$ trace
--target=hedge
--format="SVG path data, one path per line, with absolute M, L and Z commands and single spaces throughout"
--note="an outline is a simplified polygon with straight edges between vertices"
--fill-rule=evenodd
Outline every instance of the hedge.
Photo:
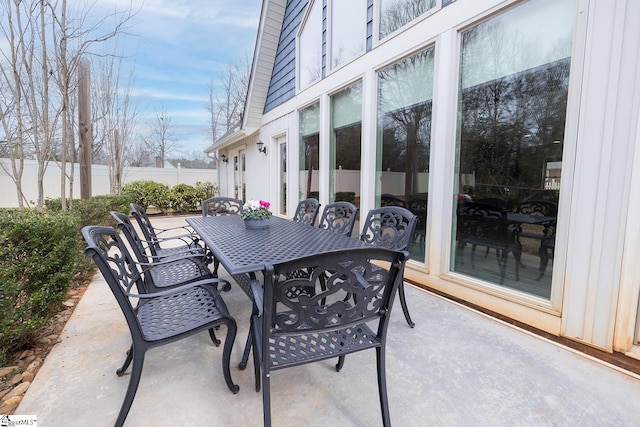
M 69 212 L 52 213 L 23 210 L 0 210 L 0 311 L 2 315 L 0 322 L 0 366 L 4 365 L 9 352 L 18 350 L 32 342 L 37 331 L 48 323 L 53 316 L 59 311 L 72 278 L 78 269 L 77 265 L 80 255 L 78 240 L 79 223 L 77 214 Z

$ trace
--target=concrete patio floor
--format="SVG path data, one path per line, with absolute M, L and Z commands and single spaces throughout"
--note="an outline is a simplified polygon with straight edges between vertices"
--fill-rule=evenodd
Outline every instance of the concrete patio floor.
M 395 304 L 387 342 L 387 379 L 392 424 L 401 426 L 640 426 L 640 377 L 611 366 L 412 286 L 406 286 L 407 298 L 416 327 L 412 330 L 405 322 L 399 304 Z M 15 413 L 22 415 L 37 415 L 39 426 L 109 426 L 115 423 L 130 376 L 117 377 L 115 371 L 121 365 L 130 342 L 127 326 L 119 308 L 99 273 L 87 290 L 61 336 L 62 341 L 52 350 Z M 244 372 L 238 369 L 248 328 L 250 302 L 238 286 L 232 286 L 232 290 L 222 295 L 239 326 L 232 357 L 232 377 L 241 390 L 235 395 L 228 390 L 222 377 L 221 364 L 222 347 L 213 346 L 206 332 L 148 352 L 139 388 L 126 422 L 127 426 L 262 426 L 262 398 L 254 389 L 252 361 Z M 274 426 L 381 426 L 376 376 L 375 351 L 368 351 L 348 356 L 342 371 L 337 373 L 332 360 L 275 372 L 272 376 L 272 410 Z M 153 219 L 159 227 L 185 223 L 183 218 Z M 226 331 L 222 327 L 217 336 L 222 339 Z

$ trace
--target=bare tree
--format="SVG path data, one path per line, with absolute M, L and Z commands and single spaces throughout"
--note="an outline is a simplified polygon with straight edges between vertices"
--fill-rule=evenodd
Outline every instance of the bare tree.
M 42 210 L 44 202 L 44 174 L 51 158 L 59 160 L 62 172 L 61 185 L 62 206 L 66 209 L 66 183 L 70 182 L 70 196 L 73 191 L 73 171 L 67 175 L 67 160 L 75 158 L 75 121 L 73 112 L 77 78 L 76 74 L 79 61 L 89 51 L 90 47 L 115 37 L 124 32 L 126 24 L 132 16 L 131 9 L 120 12 L 114 12 L 97 19 L 90 9 L 95 4 L 84 6 L 74 3 L 79 9 L 73 11 L 66 0 L 0 0 L 0 34 L 8 41 L 0 46 L 0 88 L 2 92 L 0 119 L 7 147 L 12 159 L 12 178 L 15 182 L 20 208 L 26 203 L 22 191 L 22 166 L 25 158 L 35 158 L 38 163 L 38 196 L 37 207 Z
M 92 68 L 98 73 L 97 78 L 93 80 L 93 92 L 95 99 L 92 108 L 92 113 L 95 132 L 94 137 L 94 156 L 100 159 L 109 166 L 110 190 L 112 194 L 120 194 L 123 182 L 125 165 L 135 141 L 133 131 L 138 113 L 137 105 L 132 98 L 132 91 L 134 79 L 134 70 L 130 70 L 126 83 L 121 84 L 121 67 L 122 59 L 107 55 Z
M 225 132 L 229 130 L 240 121 L 244 112 L 244 106 L 249 82 L 251 67 L 248 59 L 246 57 L 235 62 L 231 62 L 226 65 L 218 79 L 212 79 L 208 86 L 209 92 L 209 97 L 207 106 L 207 110 L 209 114 L 209 134 L 213 143 Z
M 143 140 L 148 149 L 152 151 L 157 158 L 158 166 L 162 168 L 168 155 L 180 148 L 180 145 L 177 141 L 174 131 L 174 125 L 172 117 L 167 112 L 166 107 L 156 110 L 154 119 L 149 125 L 149 131 L 147 136 Z
M 90 12 L 90 8 L 78 11 L 78 17 L 68 18 L 69 9 L 66 0 L 62 0 L 58 3 L 49 3 L 54 27 L 53 36 L 55 51 L 55 63 L 51 65 L 52 74 L 56 81 L 60 95 L 61 135 L 60 161 L 62 173 L 61 178 L 61 200 L 63 209 L 66 209 L 66 183 L 69 182 L 70 198 L 73 199 L 73 168 L 70 174 L 65 174 L 68 155 L 71 154 L 71 159 L 75 161 L 75 147 L 73 114 L 71 114 L 71 100 L 76 89 L 76 81 L 75 76 L 80 61 L 93 45 L 115 38 L 124 32 L 127 24 L 133 15 L 131 8 L 121 12 L 113 12 L 104 17 L 99 19 L 92 25 L 88 24 Z M 114 19 L 115 24 L 107 24 Z
M 127 162 L 130 166 L 135 167 L 145 167 L 153 165 L 153 154 L 144 141 L 139 140 L 132 145 L 128 151 L 127 156 Z

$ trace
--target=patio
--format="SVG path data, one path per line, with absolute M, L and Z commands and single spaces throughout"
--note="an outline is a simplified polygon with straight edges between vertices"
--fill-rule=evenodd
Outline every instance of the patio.
M 640 418 L 640 378 L 417 288 L 406 286 L 407 298 L 416 328 L 409 328 L 396 301 L 389 331 L 387 354 L 387 376 L 392 424 L 401 426 L 459 425 L 502 426 L 637 425 Z M 129 380 L 114 373 L 123 360 L 130 341 L 124 317 L 99 273 L 86 292 L 61 336 L 62 342 L 53 349 L 15 413 L 38 416 L 40 425 L 109 426 L 115 421 Z M 232 357 L 232 376 L 241 391 L 235 396 L 225 387 L 221 369 L 221 348 L 213 347 L 206 332 L 147 353 L 141 383 L 125 425 L 262 426 L 262 398 L 254 389 L 252 361 L 244 372 L 237 368 L 248 329 L 250 306 L 246 296 L 236 285 L 223 296 L 239 327 Z M 274 425 L 339 426 L 372 426 L 381 424 L 376 381 L 374 352 L 363 352 L 348 356 L 343 370 L 336 374 L 333 361 L 322 362 L 274 373 L 272 380 L 272 409 Z M 160 227 L 184 224 L 184 218 L 153 219 Z

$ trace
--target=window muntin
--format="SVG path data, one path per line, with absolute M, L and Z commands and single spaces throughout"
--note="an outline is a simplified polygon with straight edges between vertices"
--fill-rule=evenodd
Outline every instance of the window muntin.
M 551 292 L 555 221 L 535 225 L 510 221 L 509 212 L 517 211 L 526 202 L 539 201 L 556 209 L 551 214 L 556 217 L 560 181 L 575 7 L 575 0 L 531 0 L 462 33 L 456 169 L 454 201 L 454 210 L 451 269 L 456 272 L 544 298 L 550 298 Z M 504 224 L 483 222 L 474 226 L 467 213 L 472 203 L 480 202 L 504 203 Z M 519 257 L 519 277 L 515 278 L 516 262 Z M 487 224 L 495 228 L 493 234 L 486 232 Z
M 311 197 L 318 198 L 319 194 L 318 180 L 319 158 L 320 115 L 320 103 L 316 103 L 300 111 L 300 147 L 299 151 L 300 155 L 299 160 L 299 196 L 300 200 Z
M 427 11 L 436 7 L 436 0 L 380 0 L 379 25 L 379 39 L 382 39 L 410 22 Z
M 334 68 L 353 58 L 365 50 L 366 29 L 367 17 L 367 0 L 352 0 L 346 1 L 342 1 L 333 1 L 331 5 L 331 68 Z
M 314 82 L 318 80 L 322 77 L 322 37 L 323 33 L 322 26 L 322 0 L 310 0 L 311 6 L 299 35 L 297 56 L 298 60 L 299 71 L 298 75 L 299 79 L 299 88 L 302 89 Z
M 434 58 L 434 48 L 432 47 L 381 70 L 378 74 L 378 99 L 376 181 L 376 206 L 399 205 L 410 209 L 418 218 L 415 239 L 410 248 L 411 257 L 422 262 L 425 258 L 425 245 L 429 166 L 433 88 Z
M 348 201 L 358 205 L 360 193 L 361 151 L 362 121 L 362 82 L 360 81 L 331 96 L 331 120 L 330 163 L 329 202 L 342 201 Z

